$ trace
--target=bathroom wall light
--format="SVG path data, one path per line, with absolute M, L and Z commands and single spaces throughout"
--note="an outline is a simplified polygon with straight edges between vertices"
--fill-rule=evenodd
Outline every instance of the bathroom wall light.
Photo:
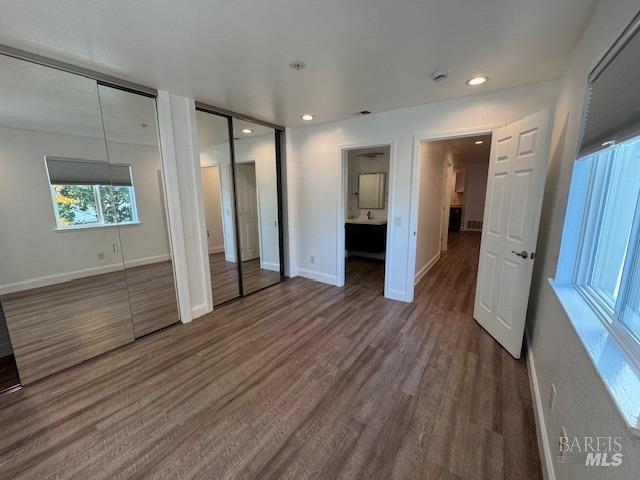
M 468 80 L 466 83 L 471 86 L 478 86 L 483 84 L 487 82 L 487 77 L 483 76 L 477 76 Z
M 305 114 L 301 116 L 302 120 L 309 121 L 313 120 L 314 116 L 310 114 Z
M 242 130 L 243 133 L 248 134 L 254 133 L 253 132 L 253 130 L 249 129 L 250 128 L 246 128 Z

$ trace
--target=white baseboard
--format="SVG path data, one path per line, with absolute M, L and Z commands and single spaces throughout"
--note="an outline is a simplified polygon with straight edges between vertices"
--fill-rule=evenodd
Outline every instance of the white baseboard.
M 224 245 L 220 246 L 215 246 L 208 248 L 209 254 L 222 253 L 226 250 L 224 250 Z
M 192 307 L 192 319 L 195 319 L 209 313 L 207 307 L 206 303 L 203 303 Z
M 414 285 L 418 283 L 427 273 L 440 258 L 440 252 L 439 252 L 431 259 L 417 272 L 416 273 L 414 277 Z
M 336 286 L 338 285 L 336 276 L 313 270 L 297 268 L 296 276 L 300 276 L 306 278 L 320 282 Z
M 261 269 L 262 269 L 279 272 L 280 268 L 279 264 L 270 262 L 261 262 Z
M 538 382 L 534 359 L 528 334 L 525 329 L 525 338 L 527 351 L 526 358 L 531 393 L 533 400 L 533 408 L 539 449 L 543 471 L 543 475 L 546 480 L 556 480 L 554 465 L 554 458 L 549 441 L 544 415 L 543 405 Z
M 34 278 L 22 281 L 4 285 L 0 285 L 0 295 L 52 285 L 78 279 L 122 270 L 122 264 L 112 264 L 108 265 L 76 270 L 68 272 Z M 126 261 L 124 265 L 126 269 L 165 261 L 172 259 L 170 254 L 163 254 Z

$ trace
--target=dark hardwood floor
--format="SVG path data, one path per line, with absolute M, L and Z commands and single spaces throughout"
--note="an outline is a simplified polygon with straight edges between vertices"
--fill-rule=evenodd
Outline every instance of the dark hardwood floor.
M 209 255 L 209 259 L 211 276 L 213 302 L 214 306 L 222 304 L 239 296 L 239 288 L 237 264 L 232 262 L 227 262 L 223 253 L 215 253 Z M 244 294 L 246 295 L 279 282 L 280 280 L 280 273 L 260 268 L 260 258 L 242 262 L 242 271 Z
M 310 478 L 412 479 L 423 478 L 474 479 L 538 479 L 541 474 L 526 366 L 512 358 L 471 319 L 480 236 L 464 234 L 451 237 L 449 250 L 418 285 L 414 304 L 386 300 L 370 283 L 381 273 L 352 270 L 349 284 L 341 289 L 298 277 L 221 307 L 188 325 L 178 325 L 0 398 L 0 477 L 5 478 L 53 478 L 102 479 L 135 478 L 179 479 Z

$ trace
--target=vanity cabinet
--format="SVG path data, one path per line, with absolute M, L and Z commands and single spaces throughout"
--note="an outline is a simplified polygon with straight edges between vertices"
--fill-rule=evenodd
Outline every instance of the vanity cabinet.
M 387 227 L 386 223 L 377 225 L 361 223 L 346 223 L 345 228 L 345 246 L 348 251 L 353 251 L 371 253 L 384 253 L 386 249 L 386 239 Z

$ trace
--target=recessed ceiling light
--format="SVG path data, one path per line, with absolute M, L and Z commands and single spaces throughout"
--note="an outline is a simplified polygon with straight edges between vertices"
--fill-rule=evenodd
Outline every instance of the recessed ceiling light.
M 305 114 L 301 116 L 302 120 L 309 121 L 313 120 L 314 116 L 310 114 Z
M 484 143 L 482 140 L 480 140 L 473 142 L 477 145 L 480 145 Z
M 241 131 L 246 134 L 250 134 L 254 131 L 248 128 L 245 128 Z
M 471 86 L 476 86 L 481 85 L 487 82 L 487 77 L 483 76 L 477 76 L 468 80 L 466 83 Z

